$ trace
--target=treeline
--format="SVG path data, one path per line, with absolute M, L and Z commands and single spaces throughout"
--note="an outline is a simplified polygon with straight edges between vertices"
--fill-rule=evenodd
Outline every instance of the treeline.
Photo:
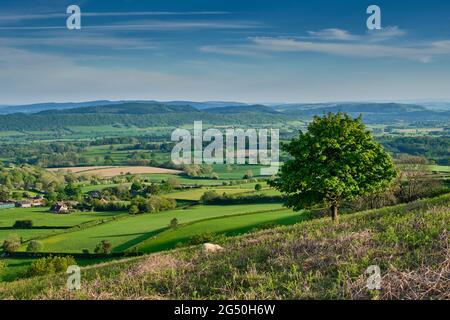
M 174 126 L 178 127 L 184 124 L 191 124 L 195 121 L 202 121 L 209 124 L 221 125 L 228 124 L 232 125 L 277 123 L 283 121 L 292 120 L 292 117 L 284 115 L 278 115 L 259 113 L 250 113 L 246 116 L 239 114 L 218 114 L 203 112 L 187 112 L 183 113 L 149 114 L 121 114 L 99 113 L 93 114 L 89 113 L 85 114 L 18 114 L 4 115 L 0 116 L 0 128 L 5 131 L 51 131 L 65 128 L 76 125 L 79 126 L 102 126 L 113 125 L 134 126 L 142 128 L 156 126 L 154 127 Z
M 214 191 L 206 191 L 202 196 L 200 200 L 202 204 L 219 205 L 247 204 L 262 203 L 279 203 L 284 202 L 285 198 L 281 195 L 270 196 L 262 194 L 242 194 L 234 195 L 223 193 L 225 194 L 219 194 Z
M 79 178 L 69 174 L 65 175 L 49 172 L 41 168 L 27 165 L 24 165 L 19 167 L 5 168 L 0 168 L 0 184 L 2 192 L 7 192 L 8 194 L 13 190 L 21 189 L 21 190 L 53 192 L 58 189 L 63 187 L 66 183 L 78 181 L 78 179 L 84 179 L 81 177 Z
M 110 150 L 127 151 L 132 151 L 128 156 L 126 162 L 120 164 L 131 165 L 151 165 L 156 166 L 162 164 L 151 158 L 145 158 L 146 156 L 155 157 L 154 153 L 149 154 L 132 152 L 142 150 L 166 152 L 171 151 L 174 144 L 170 142 L 154 141 L 152 140 L 159 140 L 148 137 L 126 137 L 122 138 L 103 138 L 92 141 L 74 142 L 39 142 L 15 144 L 8 143 L 0 144 L 0 158 L 4 159 L 4 164 L 14 164 L 18 165 L 25 164 L 49 168 L 56 167 L 67 167 L 85 165 L 89 163 L 89 158 L 83 155 L 87 147 L 93 146 L 110 145 Z M 114 165 L 113 160 L 107 158 L 111 156 L 106 154 L 103 165 Z M 114 148 L 114 144 L 129 144 L 126 146 Z M 164 138 L 167 140 L 167 134 Z
M 16 144 L 5 143 L 0 145 L 0 158 L 5 159 L 4 163 L 27 164 L 44 167 L 48 167 L 71 166 L 86 162 L 88 160 L 80 154 L 89 143 L 83 142 L 61 142 L 43 143 L 36 142 L 38 143 Z
M 422 156 L 434 161 L 436 164 L 443 165 L 450 165 L 450 159 L 449 155 L 450 145 L 450 137 L 442 136 L 444 137 L 401 137 L 390 139 L 383 139 L 380 141 L 387 151 L 395 155 L 407 154 L 415 156 Z
M 387 191 L 380 193 L 376 193 L 364 196 L 352 201 L 346 203 L 345 206 L 352 211 L 360 211 L 370 209 L 376 209 L 403 203 L 407 203 L 421 199 L 435 197 L 449 192 L 448 188 L 439 177 L 432 175 L 428 166 L 429 162 L 426 158 L 418 156 L 411 156 L 403 155 L 395 160 L 399 172 L 399 176 Z

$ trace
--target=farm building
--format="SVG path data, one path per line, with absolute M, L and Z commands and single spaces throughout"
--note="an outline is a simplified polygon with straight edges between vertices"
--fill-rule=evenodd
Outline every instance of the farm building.
M 49 211 L 57 214 L 64 214 L 69 213 L 69 207 L 64 203 L 57 203 L 57 204 L 53 206 Z
M 13 208 L 15 207 L 15 203 L 0 203 L 0 209 L 6 209 Z
M 22 200 L 24 201 L 19 201 L 15 202 L 15 206 L 21 208 L 30 208 L 34 205 L 33 204 L 32 202 L 27 200 Z
M 16 207 L 25 208 L 36 207 L 43 206 L 44 204 L 44 198 L 41 196 L 37 196 L 32 199 L 17 201 L 15 204 Z
M 45 202 L 45 200 L 42 196 L 38 195 L 39 196 L 36 196 L 31 200 L 32 204 L 32 206 L 43 206 Z

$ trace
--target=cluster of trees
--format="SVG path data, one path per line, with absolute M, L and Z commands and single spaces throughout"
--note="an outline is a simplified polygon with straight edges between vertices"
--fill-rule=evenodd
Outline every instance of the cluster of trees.
M 210 165 L 204 164 L 202 165 L 184 165 L 183 164 L 182 169 L 187 176 L 189 177 L 193 177 L 197 178 L 199 177 L 206 178 L 217 179 L 219 178 L 218 174 L 214 172 L 212 166 Z
M 450 159 L 449 155 L 450 145 L 450 136 L 443 136 L 441 137 L 401 137 L 390 139 L 384 137 L 381 141 L 382 145 L 390 152 L 395 155 L 406 154 L 416 156 L 421 156 L 434 161 L 440 165 L 450 165 Z
M 141 196 L 156 195 L 163 194 L 171 192 L 175 189 L 179 188 L 180 184 L 179 180 L 175 178 L 171 178 L 163 181 L 159 183 L 142 184 L 138 182 L 134 182 L 131 186 L 130 190 L 131 190 L 132 195 L 143 195 Z
M 26 191 L 45 193 L 45 197 L 48 202 L 54 202 L 62 200 L 82 200 L 82 193 L 78 183 L 86 181 L 87 177 L 81 176 L 77 176 L 71 173 L 60 173 L 50 172 L 39 167 L 28 165 L 22 165 L 17 167 L 4 167 L 0 169 L 0 201 L 3 202 L 12 199 L 17 199 L 26 198 L 30 195 Z M 25 192 L 19 192 L 15 190 L 25 190 Z
M 107 240 L 103 240 L 98 244 L 97 244 L 94 250 L 95 253 L 98 254 L 110 254 L 112 250 L 112 244 Z
M 97 211 L 101 212 L 122 211 L 126 211 L 128 210 L 130 206 L 125 202 L 119 201 L 103 201 L 99 199 L 91 199 L 79 203 L 75 207 L 76 210 L 85 211 Z
M 18 250 L 22 243 L 22 238 L 20 237 L 16 234 L 11 234 L 5 239 L 2 245 L 2 248 L 4 252 L 9 253 L 16 252 L 14 251 Z
M 131 204 L 129 208 L 129 214 L 150 213 L 155 213 L 175 209 L 177 205 L 176 200 L 162 197 L 158 196 L 150 196 L 146 198 L 139 196 L 137 196 L 132 199 Z
M 5 253 L 11 253 L 15 252 L 19 249 L 23 242 L 22 238 L 20 237 L 16 234 L 10 234 L 4 241 L 2 245 L 2 248 Z M 40 242 L 36 240 L 30 240 L 26 248 L 27 252 L 38 252 L 43 250 L 43 244 Z
M 4 167 L 0 169 L 0 185 L 9 190 L 13 189 L 32 190 L 43 190 L 45 191 L 52 190 L 66 182 L 64 176 L 52 173 L 38 167 L 27 165 L 23 165 L 21 166 L 8 168 Z
M 53 167 L 72 166 L 87 162 L 86 158 L 82 156 L 82 152 L 88 144 L 87 142 L 53 142 L 49 143 L 45 142 L 36 142 L 32 143 L 15 144 L 8 143 L 0 144 L 0 158 L 9 159 L 8 162 L 13 163 L 18 165 L 27 164 L 44 167 Z
M 55 189 L 47 191 L 44 197 L 47 201 L 47 205 L 51 206 L 52 205 L 59 201 L 76 201 L 78 202 L 83 200 L 83 193 L 79 185 L 72 183 L 67 183 L 69 184 L 59 186 Z
M 77 264 L 74 258 L 70 256 L 61 257 L 57 256 L 50 256 L 33 261 L 30 266 L 26 271 L 25 276 L 31 277 L 54 274 L 62 272 L 66 272 L 67 268 L 72 265 L 76 265 Z

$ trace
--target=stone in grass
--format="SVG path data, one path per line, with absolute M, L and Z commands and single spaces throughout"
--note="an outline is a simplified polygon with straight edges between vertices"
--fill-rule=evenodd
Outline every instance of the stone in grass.
M 202 248 L 204 252 L 208 253 L 211 252 L 217 252 L 223 250 L 224 248 L 216 244 L 206 243 L 204 243 Z

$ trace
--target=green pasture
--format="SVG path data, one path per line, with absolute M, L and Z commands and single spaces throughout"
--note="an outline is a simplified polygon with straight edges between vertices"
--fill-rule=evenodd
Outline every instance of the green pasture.
M 225 193 L 229 195 L 245 193 L 253 192 L 251 189 L 231 188 L 209 187 L 204 188 L 199 188 L 183 191 L 173 192 L 164 196 L 168 198 L 172 198 L 178 200 L 182 200 L 199 201 L 201 197 L 204 193 L 209 191 L 213 191 L 221 195 Z
M 432 165 L 431 167 L 430 165 L 430 170 L 442 173 L 450 173 L 450 166 L 446 166 Z
M 91 253 L 97 244 L 103 240 L 107 240 L 111 242 L 114 252 L 121 252 L 151 237 L 156 235 L 167 228 L 173 218 L 177 218 L 180 223 L 186 223 L 202 219 L 254 212 L 278 209 L 282 207 L 281 204 L 253 204 L 249 205 L 211 206 L 197 206 L 179 210 L 175 210 L 154 214 L 145 214 L 133 216 L 82 230 L 57 235 L 41 240 L 44 246 L 44 251 L 49 252 L 80 252 L 84 249 L 89 249 Z
M 174 229 L 170 229 L 162 233 L 153 239 L 150 239 L 137 246 L 140 252 L 153 252 L 171 249 L 181 243 L 185 243 L 190 240 L 192 236 L 204 233 L 219 234 L 224 234 L 228 236 L 232 236 L 244 233 L 265 224 L 276 225 L 288 225 L 296 223 L 307 218 L 305 211 L 301 212 L 294 212 L 288 208 L 283 210 L 279 210 L 233 216 L 222 218 L 209 219 L 188 224 Z
M 0 243 L 4 241 L 10 234 L 16 234 L 21 237 L 26 241 L 35 237 L 45 235 L 49 235 L 59 233 L 65 229 L 84 223 L 91 221 L 112 217 L 124 213 L 118 212 L 79 212 L 65 215 L 50 213 L 47 208 L 14 208 L 10 209 L 0 209 Z M 13 229 L 12 227 L 17 220 L 32 220 L 33 224 L 33 229 Z

